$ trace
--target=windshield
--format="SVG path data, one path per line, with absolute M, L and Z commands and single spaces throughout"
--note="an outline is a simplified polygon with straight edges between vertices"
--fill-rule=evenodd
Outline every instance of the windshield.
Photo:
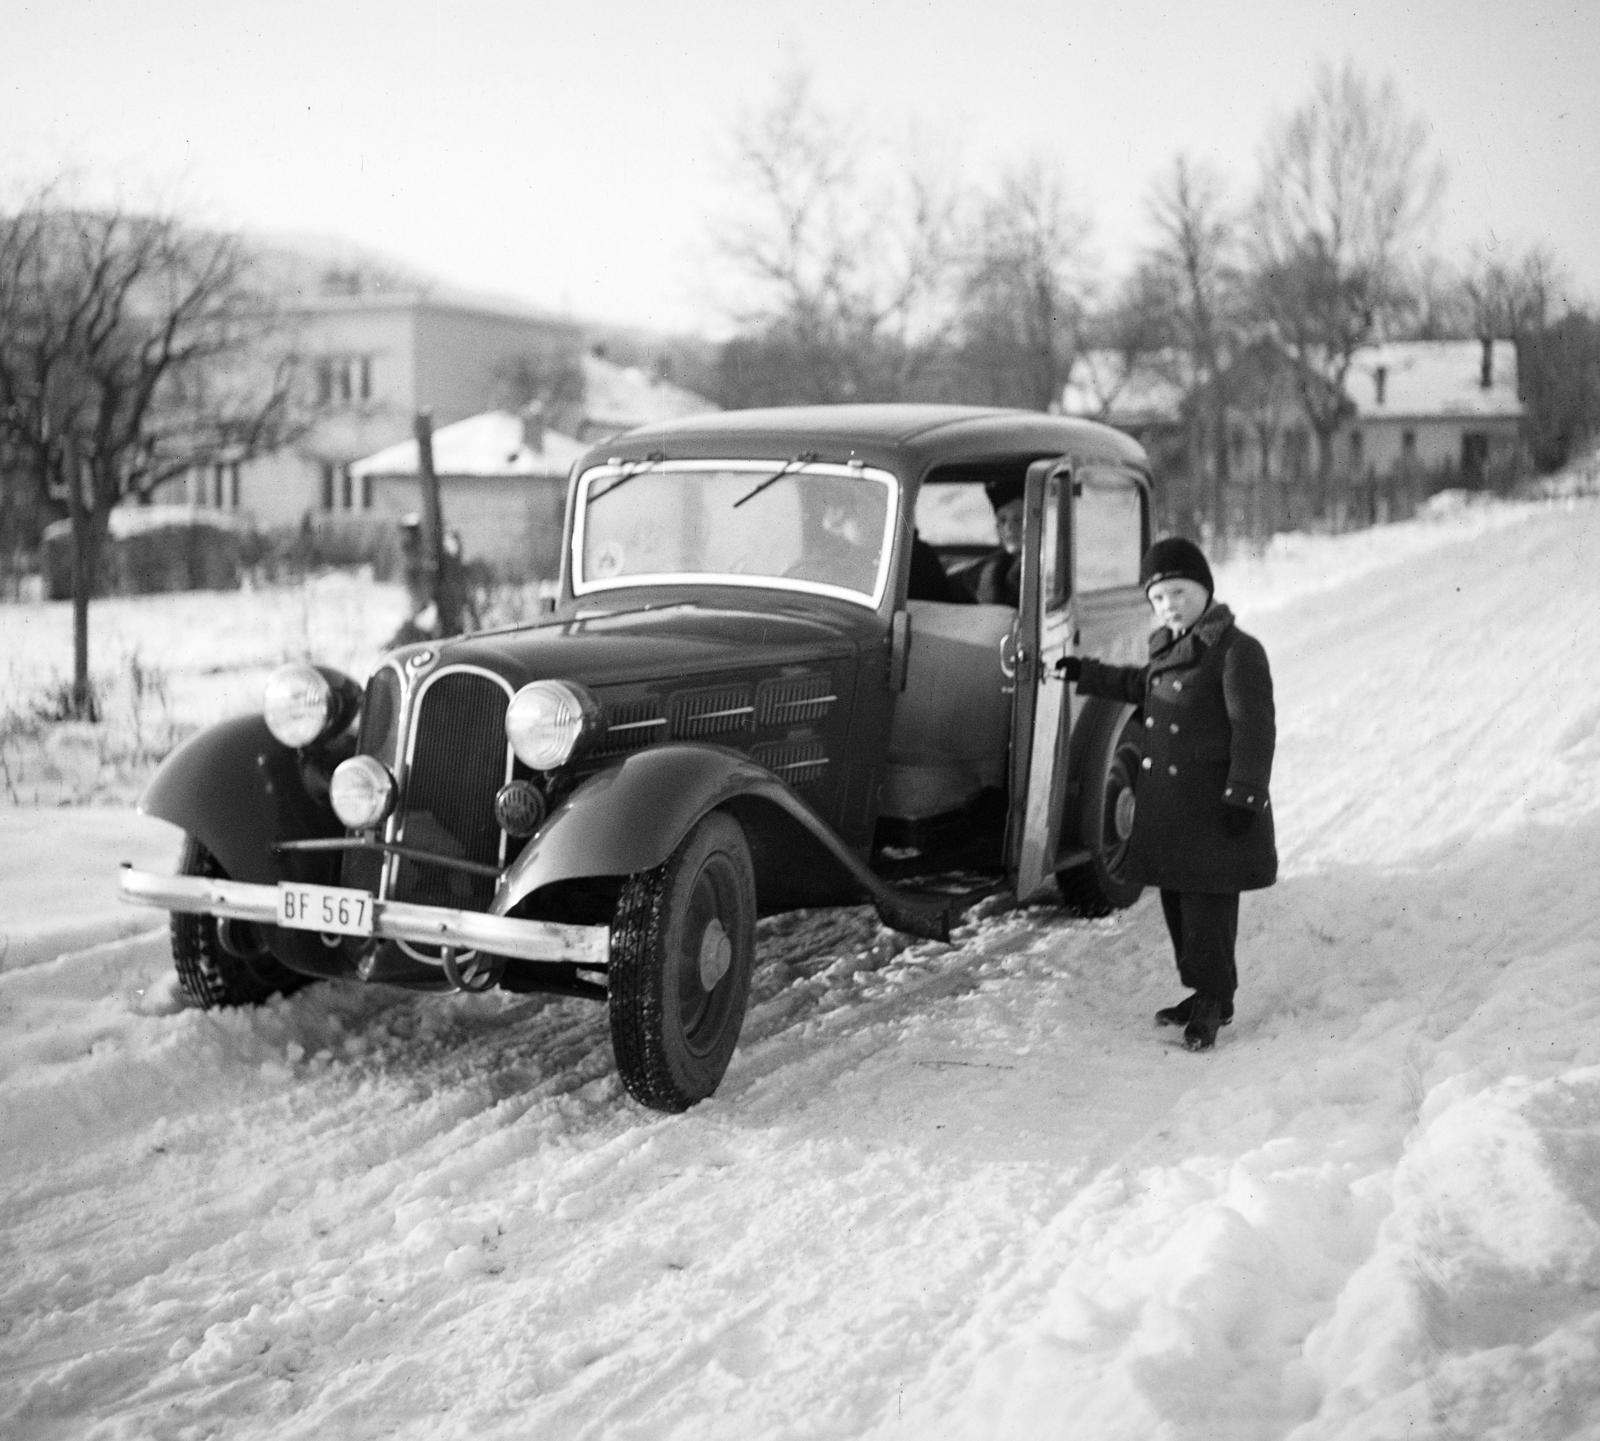
M 876 605 L 886 585 L 898 490 L 889 474 L 864 468 L 801 462 L 684 462 L 659 462 L 647 470 L 611 464 L 588 471 L 579 480 L 572 559 L 575 594 L 625 586 L 719 582 L 833 594 L 866 605 Z

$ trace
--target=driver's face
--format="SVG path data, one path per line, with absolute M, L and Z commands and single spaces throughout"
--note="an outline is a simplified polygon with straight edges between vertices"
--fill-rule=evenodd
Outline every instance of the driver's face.
M 829 501 L 823 506 L 822 525 L 825 531 L 857 546 L 865 544 L 864 528 L 860 519 L 852 507 L 846 503 Z
M 1013 500 L 1003 505 L 996 511 L 995 521 L 999 545 L 1008 554 L 1018 554 L 1022 548 L 1024 525 L 1024 503 L 1020 500 Z

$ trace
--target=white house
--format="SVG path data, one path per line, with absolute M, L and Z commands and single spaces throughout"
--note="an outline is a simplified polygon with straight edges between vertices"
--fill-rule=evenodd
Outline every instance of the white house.
M 494 398 L 506 372 L 519 361 L 577 357 L 583 341 L 578 324 L 508 302 L 440 289 L 402 291 L 374 287 L 351 293 L 318 293 L 291 306 L 297 348 L 304 361 L 303 382 L 321 411 L 315 425 L 297 444 L 271 455 L 208 467 L 164 487 L 159 499 L 234 511 L 258 527 L 364 525 L 372 520 L 375 496 L 351 464 L 412 434 L 416 414 L 426 410 L 441 429 L 483 410 Z
M 586 448 L 580 441 L 547 428 L 533 412 L 521 415 L 495 409 L 434 430 L 431 447 L 445 530 L 459 535 L 465 560 L 489 563 L 504 574 L 519 578 L 552 578 L 559 572 L 559 543 L 569 471 Z M 414 437 L 351 463 L 349 470 L 353 482 L 368 499 L 371 519 L 396 531 L 402 518 L 422 509 L 419 447 Z

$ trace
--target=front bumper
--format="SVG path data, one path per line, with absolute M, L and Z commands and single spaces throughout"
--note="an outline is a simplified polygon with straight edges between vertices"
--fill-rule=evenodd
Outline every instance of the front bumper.
M 609 928 L 532 920 L 379 899 L 374 904 L 374 938 L 487 953 L 527 961 L 569 963 L 582 968 L 605 969 L 609 960 Z M 142 871 L 124 865 L 118 887 L 121 900 L 183 913 L 202 914 L 275 926 L 278 920 L 278 887 L 272 885 Z

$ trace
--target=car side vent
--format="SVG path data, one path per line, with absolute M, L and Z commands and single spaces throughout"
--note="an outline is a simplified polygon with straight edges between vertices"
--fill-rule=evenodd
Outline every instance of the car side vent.
M 675 738 L 684 739 L 722 736 L 749 731 L 752 727 L 754 712 L 749 685 L 741 684 L 698 691 L 681 693 L 671 698 L 671 733 Z
M 825 672 L 769 679 L 762 682 L 757 691 L 756 707 L 757 723 L 764 728 L 784 728 L 816 722 L 825 717 L 837 699 L 831 688 L 831 676 Z
M 822 741 L 805 741 L 792 743 L 769 743 L 756 746 L 751 753 L 751 758 L 792 786 L 798 787 L 820 779 L 826 771 L 828 762 Z
M 591 754 L 598 756 L 612 756 L 643 748 L 663 739 L 667 733 L 668 724 L 658 697 L 645 697 L 605 705 L 606 731 Z

